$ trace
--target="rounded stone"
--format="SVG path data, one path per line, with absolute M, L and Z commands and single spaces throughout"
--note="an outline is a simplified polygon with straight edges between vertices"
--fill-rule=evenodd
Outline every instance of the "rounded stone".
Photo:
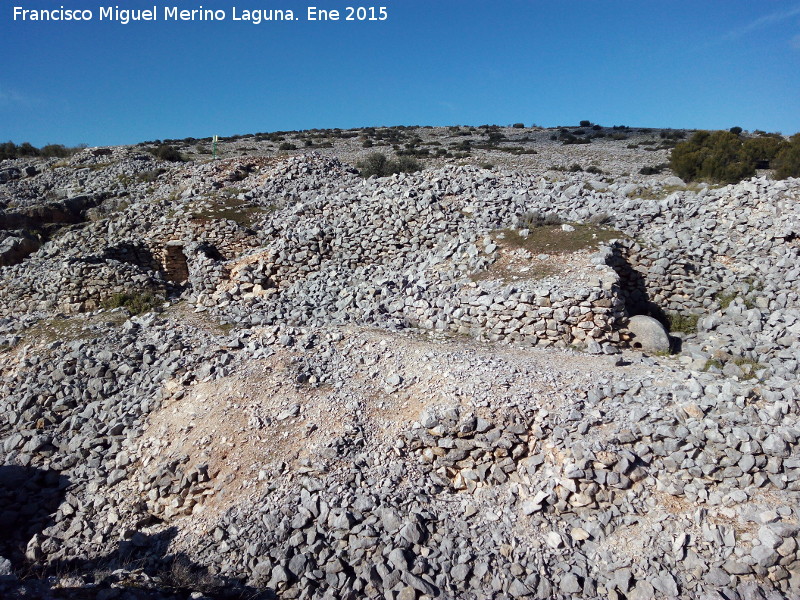
M 628 326 L 629 331 L 634 335 L 632 342 L 633 347 L 644 351 L 653 352 L 668 352 L 670 349 L 670 342 L 669 337 L 663 325 L 657 320 L 651 317 L 643 315 L 636 315 L 630 319 Z

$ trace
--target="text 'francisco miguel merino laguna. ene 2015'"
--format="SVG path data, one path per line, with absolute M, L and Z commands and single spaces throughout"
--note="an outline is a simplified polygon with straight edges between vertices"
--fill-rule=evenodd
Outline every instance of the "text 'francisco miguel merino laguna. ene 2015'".
M 255 24 L 272 21 L 294 21 L 299 19 L 291 9 L 242 9 L 234 6 L 226 9 L 207 9 L 202 6 L 192 9 L 187 9 L 176 6 L 155 6 L 145 9 L 129 9 L 116 6 L 99 7 L 96 12 L 90 9 L 70 9 L 63 6 L 56 9 L 31 9 L 15 6 L 13 10 L 13 21 L 90 21 L 95 20 L 113 22 L 124 24 L 140 21 L 240 21 Z M 315 21 L 310 10 L 308 18 Z

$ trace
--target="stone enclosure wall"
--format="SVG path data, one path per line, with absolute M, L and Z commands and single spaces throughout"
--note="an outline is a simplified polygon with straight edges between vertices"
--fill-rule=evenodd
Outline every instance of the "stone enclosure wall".
M 529 343 L 545 347 L 552 345 L 563 347 L 572 344 L 586 344 L 596 351 L 600 351 L 599 343 L 618 342 L 620 337 L 614 332 L 625 317 L 624 305 L 617 286 L 561 292 L 557 289 L 541 288 L 533 292 L 520 291 L 509 288 L 499 293 L 492 293 L 477 287 L 467 287 L 461 295 L 450 299 L 445 307 L 432 307 L 425 301 L 406 300 L 400 308 L 399 303 L 394 306 L 413 323 L 425 329 L 440 330 L 496 341 Z
M 122 241 L 102 249 L 93 256 L 81 259 L 32 255 L 27 264 L 9 266 L 8 276 L 0 297 L 0 315 L 9 315 L 41 310 L 55 310 L 68 314 L 96 310 L 108 299 L 123 293 L 147 293 L 166 294 L 187 281 L 194 289 L 213 289 L 227 273 L 222 261 L 236 256 L 257 244 L 252 233 L 232 221 L 203 219 L 179 222 L 177 226 L 155 228 L 151 236 L 144 239 Z M 38 261 L 39 269 L 26 268 Z
M 609 262 L 619 276 L 621 293 L 630 314 L 650 314 L 657 317 L 662 316 L 664 311 L 706 313 L 716 297 L 725 290 L 720 274 L 725 268 L 721 265 L 713 265 L 709 259 L 695 259 L 679 252 L 671 252 L 661 248 L 646 247 L 633 240 L 617 240 L 612 247 Z

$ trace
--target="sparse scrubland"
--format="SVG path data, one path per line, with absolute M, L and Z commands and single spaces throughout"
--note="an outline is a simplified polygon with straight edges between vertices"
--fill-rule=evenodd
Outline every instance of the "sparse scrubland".
M 732 129 L 720 132 L 605 126 L 586 120 L 575 126 L 416 126 L 273 132 L 219 138 L 217 161 L 211 159 L 212 138 L 149 141 L 133 146 L 70 149 L 7 143 L 0 151 L 0 596 L 40 598 L 459 598 L 797 598 L 800 593 L 800 138 Z

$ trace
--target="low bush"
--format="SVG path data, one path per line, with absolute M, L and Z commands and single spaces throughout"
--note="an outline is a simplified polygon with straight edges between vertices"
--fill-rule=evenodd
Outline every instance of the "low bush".
M 39 149 L 27 142 L 18 145 L 11 141 L 0 144 L 0 160 L 29 157 L 46 157 L 65 158 L 74 154 L 83 147 L 67 147 L 60 144 L 48 144 Z
M 670 166 L 677 175 L 686 181 L 701 180 L 723 183 L 736 183 L 755 174 L 756 169 L 775 168 L 775 176 L 780 179 L 800 176 L 800 134 L 795 134 L 788 142 L 779 136 L 767 136 L 745 139 L 730 131 L 698 131 L 688 141 L 677 144 L 671 153 Z
M 649 166 L 642 167 L 639 171 L 640 174 L 645 175 L 654 175 L 662 173 L 669 165 L 665 164 L 660 164 L 653 167 Z
M 568 133 L 568 134 L 560 136 L 560 138 L 562 141 L 563 145 L 578 144 L 587 144 L 591 143 L 591 138 L 580 138 Z
M 149 150 L 149 152 L 159 159 L 171 162 L 185 162 L 185 158 L 175 147 L 168 144 L 161 144 L 154 148 Z
M 108 298 L 101 303 L 102 307 L 106 309 L 111 309 L 123 307 L 130 311 L 134 315 L 142 314 L 151 311 L 161 305 L 164 301 L 162 298 L 150 292 L 142 292 L 138 293 L 118 293 Z
M 538 227 L 559 225 L 564 222 L 555 212 L 541 213 L 537 211 L 530 211 L 523 214 L 519 220 L 519 228 L 524 229 L 534 229 Z
M 742 151 L 746 159 L 754 164 L 756 168 L 766 169 L 770 167 L 773 160 L 787 143 L 780 137 L 758 137 L 745 140 L 742 146 Z
M 737 136 L 727 131 L 698 131 L 688 141 L 677 144 L 671 153 L 670 166 L 677 175 L 686 181 L 699 180 L 706 180 L 723 183 L 736 183 L 755 174 L 755 166 L 742 153 L 742 140 Z
M 789 143 L 784 145 L 776 154 L 773 163 L 776 177 L 782 179 L 789 177 L 800 177 L 800 133 L 791 137 Z
M 697 327 L 699 319 L 699 315 L 694 314 L 668 313 L 667 318 L 670 332 L 678 332 L 686 334 L 692 334 L 697 332 Z
M 662 130 L 659 135 L 661 139 L 677 140 L 686 138 L 686 133 L 681 130 Z
M 49 144 L 42 147 L 40 153 L 41 157 L 46 157 L 65 158 L 70 156 L 78 150 L 77 148 L 68 148 L 60 144 Z
M 166 169 L 160 168 L 158 169 L 154 169 L 141 172 L 136 175 L 136 181 L 140 183 L 151 183 L 157 180 L 160 175 L 166 172 Z
M 410 156 L 399 156 L 398 158 L 391 160 L 381 153 L 372 153 L 356 165 L 362 177 L 367 178 L 371 176 L 383 177 L 402 172 L 407 173 L 418 171 L 423 167 L 417 160 Z

